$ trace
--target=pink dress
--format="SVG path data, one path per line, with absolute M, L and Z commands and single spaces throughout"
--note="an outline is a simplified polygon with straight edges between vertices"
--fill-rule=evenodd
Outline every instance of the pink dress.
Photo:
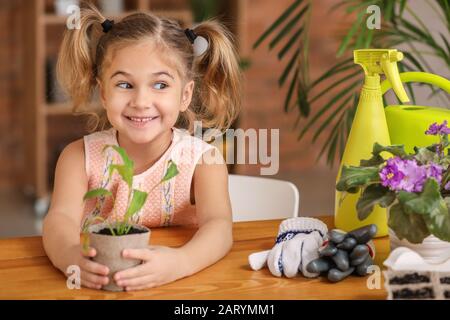
M 133 177 L 133 189 L 149 192 L 146 202 L 140 211 L 133 217 L 133 221 L 151 228 L 154 227 L 187 224 L 197 224 L 195 205 L 191 204 L 190 199 L 191 184 L 195 168 L 202 154 L 213 148 L 219 153 L 218 149 L 198 138 L 190 135 L 184 130 L 173 128 L 172 143 L 159 160 L 144 172 Z M 83 220 L 92 215 L 100 215 L 104 218 L 115 219 L 121 219 L 126 211 L 128 196 L 128 186 L 116 172 L 109 178 L 108 167 L 111 163 L 122 164 L 120 156 L 111 147 L 102 152 L 105 145 L 118 145 L 115 128 L 93 133 L 84 137 L 85 157 L 85 165 L 87 173 L 89 190 L 102 187 L 111 191 L 116 200 L 114 205 L 111 197 L 104 197 L 87 200 L 85 206 Z M 150 191 L 163 178 L 170 160 L 176 163 L 179 173 L 173 178 Z

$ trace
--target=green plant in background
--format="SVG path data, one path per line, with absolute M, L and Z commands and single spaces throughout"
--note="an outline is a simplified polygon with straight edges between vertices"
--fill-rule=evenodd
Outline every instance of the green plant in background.
M 217 16 L 222 6 L 222 1 L 212 0 L 214 1 L 208 0 L 191 0 L 190 2 L 194 20 L 195 22 L 199 22 Z
M 126 211 L 122 220 L 111 223 L 99 216 L 95 215 L 86 219 L 82 227 L 82 233 L 86 234 L 90 225 L 97 221 L 104 222 L 108 222 L 107 225 L 112 236 L 119 236 L 127 234 L 133 226 L 130 222 L 135 214 L 139 212 L 146 202 L 148 194 L 152 192 L 157 186 L 175 177 L 179 172 L 175 163 L 170 159 L 169 164 L 164 176 L 159 183 L 154 186 L 148 193 L 133 188 L 134 162 L 128 156 L 124 149 L 116 145 L 106 145 L 103 150 L 103 152 L 110 148 L 116 151 L 120 156 L 122 160 L 122 164 L 110 164 L 108 168 L 109 180 L 115 171 L 120 175 L 121 179 L 127 183 L 129 192 L 127 201 L 128 205 Z M 114 195 L 108 190 L 104 188 L 97 188 L 88 191 L 84 196 L 83 200 L 88 200 L 94 198 L 111 197 L 113 202 L 113 208 L 115 208 L 114 204 L 115 200 Z M 88 247 L 87 238 L 89 237 L 84 237 L 83 245 L 84 249 Z
M 359 97 L 359 89 L 364 81 L 358 66 L 353 63 L 352 50 L 368 48 L 394 48 L 400 45 L 406 46 L 409 50 L 402 49 L 405 59 L 399 63 L 399 71 L 421 71 L 434 72 L 427 62 L 426 56 L 432 56 L 442 61 L 450 72 L 450 1 L 446 0 L 428 0 L 424 1 L 436 15 L 446 29 L 445 34 L 430 31 L 426 25 L 412 9 L 406 0 L 346 0 L 337 2 L 330 10 L 343 10 L 355 19 L 342 39 L 336 54 L 338 62 L 316 79 L 311 80 L 309 74 L 309 30 L 311 26 L 311 15 L 314 5 L 313 0 L 295 0 L 255 42 L 253 48 L 259 47 L 267 38 L 271 37 L 268 47 L 270 51 L 284 41 L 277 54 L 279 60 L 287 59 L 286 65 L 278 80 L 279 87 L 287 85 L 288 89 L 284 103 L 284 110 L 287 114 L 297 108 L 298 114 L 294 124 L 294 129 L 298 129 L 301 118 L 308 120 L 300 130 L 298 140 L 302 139 L 313 126 L 318 125 L 311 140 L 314 142 L 323 134 L 326 128 L 332 126 L 328 137 L 325 141 L 319 154 L 319 158 L 327 151 L 327 163 L 332 166 L 337 154 L 342 156 L 345 146 L 345 142 L 350 130 Z M 377 5 L 381 9 L 383 21 L 380 29 L 370 29 L 366 27 L 367 9 L 370 5 Z M 439 95 L 449 103 L 450 97 L 435 89 L 428 84 L 433 95 Z M 414 104 L 415 98 L 411 84 L 407 83 L 407 89 Z M 313 94 L 320 84 L 326 87 Z M 324 103 L 318 103 L 321 98 L 326 99 Z M 405 19 L 405 13 L 409 14 L 411 18 Z M 332 91 L 337 87 L 342 88 L 338 91 Z M 314 108 L 314 115 L 310 114 Z
M 217 17 L 222 14 L 220 13 L 228 10 L 227 6 L 229 3 L 222 0 L 190 0 L 190 6 L 193 14 L 193 18 L 195 22 L 200 22 L 208 19 Z M 244 71 L 251 66 L 251 62 L 248 58 L 240 57 L 239 60 L 239 65 L 241 70 Z
M 367 160 L 361 160 L 360 166 L 343 166 L 341 177 L 336 186 L 337 191 L 352 193 L 356 193 L 362 190 L 361 194 L 356 205 L 359 220 L 364 220 L 370 215 L 376 205 L 389 209 L 388 225 L 395 233 L 400 240 L 405 238 L 412 243 L 420 243 L 431 234 L 444 241 L 450 241 L 450 151 L 445 152 L 449 145 L 448 135 L 450 131 L 445 120 L 442 124 L 433 123 L 424 134 L 439 136 L 440 142 L 427 147 L 416 148 L 414 154 L 406 154 L 403 145 L 382 146 L 376 143 L 373 147 L 372 158 Z M 382 152 L 388 152 L 394 156 L 386 161 L 381 155 Z

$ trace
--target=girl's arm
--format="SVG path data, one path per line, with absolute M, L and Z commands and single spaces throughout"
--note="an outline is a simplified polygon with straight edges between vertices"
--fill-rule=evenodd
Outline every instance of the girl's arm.
M 108 270 L 104 267 L 89 260 L 83 257 L 81 252 L 80 237 L 80 227 L 84 206 L 83 197 L 87 190 L 88 186 L 88 181 L 85 169 L 84 160 L 84 144 L 82 138 L 70 144 L 64 149 L 59 158 L 56 167 L 54 187 L 50 208 L 45 218 L 43 226 L 43 242 L 44 248 L 49 258 L 55 267 L 65 273 L 69 265 L 78 265 L 84 271 L 86 270 L 85 274 L 82 273 L 82 284 L 93 288 L 97 282 L 104 283 L 105 277 L 98 277 L 94 274 L 102 274 Z M 91 249 L 88 256 L 95 256 L 95 250 Z
M 231 248 L 233 242 L 232 233 L 232 215 L 228 189 L 228 174 L 226 165 L 218 151 L 215 152 L 212 150 L 204 154 L 207 160 L 203 161 L 197 165 L 194 175 L 194 187 L 196 207 L 199 229 L 193 237 L 187 244 L 180 248 L 188 268 L 188 275 L 193 274 L 216 262 L 227 254 Z M 213 165 L 206 162 L 210 159 L 214 159 Z

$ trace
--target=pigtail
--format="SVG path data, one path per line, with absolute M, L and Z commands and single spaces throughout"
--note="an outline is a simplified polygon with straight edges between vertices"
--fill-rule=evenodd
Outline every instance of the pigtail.
M 191 114 L 190 116 L 202 121 L 203 127 L 224 130 L 230 127 L 238 115 L 241 107 L 241 94 L 242 76 L 239 65 L 237 52 L 233 44 L 235 43 L 233 35 L 228 29 L 215 19 L 211 19 L 203 22 L 196 26 L 194 30 L 195 34 L 203 37 L 208 40 L 209 46 L 207 50 L 203 55 L 196 57 L 194 61 L 197 77 L 197 91 L 194 100 L 194 106 L 193 110 L 188 110 L 196 115 Z M 189 121 L 191 126 L 193 125 L 192 121 Z
M 81 9 L 79 29 L 66 30 L 64 36 L 61 46 L 57 66 L 57 77 L 59 82 L 70 98 L 72 99 L 74 112 L 80 111 L 90 103 L 95 89 L 97 85 L 96 78 L 96 73 L 95 58 L 97 43 L 103 32 L 101 24 L 105 19 L 102 15 L 93 5 L 86 3 L 86 7 Z

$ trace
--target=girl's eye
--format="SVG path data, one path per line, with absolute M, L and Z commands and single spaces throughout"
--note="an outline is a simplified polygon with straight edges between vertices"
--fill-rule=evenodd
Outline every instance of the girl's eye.
M 166 88 L 167 86 L 167 84 L 160 82 L 158 83 L 156 83 L 154 87 L 157 89 L 161 89 L 159 90 Z
M 124 89 L 131 89 L 132 87 L 129 83 L 125 82 L 121 82 L 123 83 L 118 83 L 117 86 Z

